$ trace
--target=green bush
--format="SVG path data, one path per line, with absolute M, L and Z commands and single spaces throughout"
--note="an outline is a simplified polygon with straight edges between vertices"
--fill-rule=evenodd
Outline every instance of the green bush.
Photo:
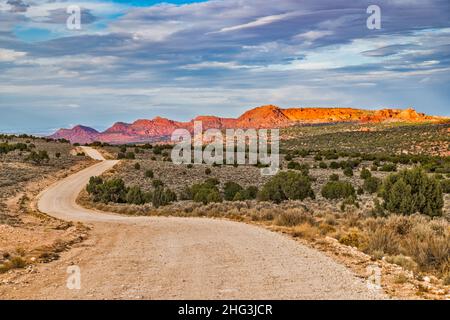
M 243 199 L 240 200 L 247 200 L 256 199 L 259 189 L 255 186 L 249 186 L 244 190 L 240 192 L 239 192 L 243 198 Z
M 194 184 L 189 190 L 190 196 L 194 202 L 200 202 L 204 204 L 207 204 L 211 202 L 221 202 L 222 198 L 218 189 L 217 186 L 209 182 L 203 182 L 205 183 Z
M 161 154 L 163 149 L 161 148 L 163 147 L 156 145 L 158 146 L 153 147 L 153 152 L 156 156 L 157 155 Z
M 135 159 L 135 153 L 133 152 L 128 152 L 125 154 L 125 158 L 128 159 Z
M 340 167 L 339 163 L 338 163 L 334 161 L 332 161 L 329 166 L 330 169 L 338 169 Z
M 353 176 L 353 169 L 350 167 L 345 167 L 343 171 L 344 175 L 349 177 Z
M 384 201 L 383 206 L 389 212 L 406 215 L 410 215 L 417 212 L 431 216 L 441 216 L 444 202 L 441 185 L 437 179 L 430 177 L 419 168 L 408 170 L 404 170 L 397 174 L 390 174 L 384 181 L 382 187 L 381 195 Z
M 339 181 L 339 175 L 337 174 L 331 174 L 329 178 L 330 181 Z
M 288 169 L 297 170 L 301 171 L 303 175 L 307 176 L 309 173 L 309 165 L 307 164 L 303 164 L 296 162 L 292 161 L 288 163 L 287 167 Z
M 48 162 L 49 161 L 49 157 L 47 151 L 43 150 L 41 150 L 37 152 L 36 151 L 32 151 L 26 158 L 26 161 L 30 161 L 38 165 L 44 162 Z
M 327 169 L 328 167 L 326 163 L 322 161 L 319 163 L 319 167 L 322 169 Z
M 140 170 L 141 167 L 139 163 L 135 163 L 134 167 L 136 170 Z
M 450 179 L 445 179 L 447 180 L 442 180 L 440 181 L 442 192 L 448 194 L 450 193 Z
M 368 169 L 364 168 L 361 171 L 360 175 L 361 179 L 366 180 L 366 179 L 371 177 L 372 175 L 370 171 Z
M 369 177 L 365 179 L 363 185 L 363 189 L 367 192 L 371 194 L 377 192 L 381 184 L 381 180 L 375 177 Z
M 272 201 L 278 203 L 285 200 L 303 200 L 309 197 L 313 199 L 316 198 L 311 187 L 311 182 L 309 177 L 293 171 L 288 171 L 286 172 L 280 172 L 269 180 L 263 187 L 258 194 L 258 199 L 262 201 Z
M 149 169 L 145 171 L 145 177 L 149 178 L 153 178 L 154 177 L 154 173 L 153 170 Z
M 130 187 L 126 195 L 126 202 L 130 204 L 133 204 L 140 205 L 145 203 L 145 200 L 144 195 L 140 188 L 137 186 L 132 186 L 134 187 Z
M 122 203 L 126 202 L 126 195 L 128 191 L 122 179 L 115 178 L 110 180 L 104 181 L 98 177 L 91 177 L 89 182 L 86 188 L 87 192 L 93 197 L 93 201 L 106 203 L 111 202 L 118 203 Z
M 392 163 L 386 163 L 382 165 L 379 169 L 379 171 L 390 172 L 392 172 L 397 171 L 397 167 L 396 164 Z
M 347 182 L 339 181 L 329 181 L 323 187 L 321 191 L 322 196 L 327 199 L 341 199 L 349 197 L 354 197 L 355 195 L 355 190 L 351 183 Z
M 225 200 L 230 201 L 234 200 L 235 197 L 237 193 L 241 193 L 243 189 L 238 183 L 234 182 L 226 182 L 224 186 L 224 198 Z M 242 198 L 242 193 L 241 196 Z
M 164 186 L 164 184 L 161 180 L 157 179 L 153 179 L 155 180 L 152 180 L 152 185 L 155 189 L 156 188 Z
M 167 188 L 163 188 L 162 186 L 158 186 L 152 193 L 151 197 L 152 203 L 155 208 L 159 208 L 161 206 L 169 205 L 168 204 L 177 200 L 177 196 L 174 192 Z

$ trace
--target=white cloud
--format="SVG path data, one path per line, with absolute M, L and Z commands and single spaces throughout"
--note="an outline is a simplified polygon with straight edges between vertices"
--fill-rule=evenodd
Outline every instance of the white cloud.
M 222 28 L 219 32 L 227 32 L 234 31 L 251 28 L 257 27 L 270 24 L 287 19 L 299 16 L 303 14 L 301 11 L 295 11 L 293 12 L 285 13 L 283 14 L 273 15 L 262 17 L 259 18 L 251 22 L 234 26 Z
M 0 48 L 0 62 L 7 62 L 14 61 L 25 56 L 28 53 L 24 52 L 7 49 L 4 49 Z

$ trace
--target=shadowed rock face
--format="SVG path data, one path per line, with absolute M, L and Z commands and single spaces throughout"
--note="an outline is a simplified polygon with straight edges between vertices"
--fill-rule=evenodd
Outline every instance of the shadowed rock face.
M 266 128 L 281 128 L 303 123 L 327 123 L 350 122 L 377 122 L 396 121 L 413 122 L 436 121 L 440 118 L 418 113 L 413 109 L 396 109 L 368 110 L 348 108 L 294 108 L 284 109 L 271 105 L 266 105 L 249 110 L 236 119 L 230 118 L 222 118 L 214 116 L 199 116 L 188 122 L 180 122 L 158 117 L 151 120 L 141 119 L 130 124 L 118 122 L 108 129 L 101 133 L 91 128 L 79 125 L 71 129 L 61 129 L 49 137 L 57 139 L 62 138 L 69 140 L 73 143 L 89 143 L 95 141 L 114 143 L 149 142 L 164 139 L 170 136 L 174 130 L 184 128 L 193 133 L 194 121 L 202 121 L 202 126 L 204 130 L 211 128 L 223 129 L 232 128 L 253 128 L 257 129 Z

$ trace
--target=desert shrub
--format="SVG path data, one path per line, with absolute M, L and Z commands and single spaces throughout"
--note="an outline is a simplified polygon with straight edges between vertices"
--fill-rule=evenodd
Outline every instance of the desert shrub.
M 363 187 L 364 191 L 365 191 L 371 194 L 377 192 L 381 184 L 381 180 L 378 178 L 370 176 L 364 180 Z
M 357 192 L 358 195 L 362 195 L 364 193 L 364 189 L 362 187 L 358 187 Z
M 442 192 L 448 194 L 450 193 L 450 179 L 445 179 L 447 180 L 442 180 L 440 181 Z
M 360 175 L 361 179 L 366 180 L 366 179 L 371 177 L 372 175 L 370 171 L 366 168 L 363 168 L 361 171 Z
M 117 155 L 117 159 L 121 160 L 119 159 L 125 159 L 126 157 L 125 153 L 119 152 Z
M 364 241 L 365 243 L 365 238 L 361 232 L 361 231 L 355 228 L 351 228 L 349 231 L 339 237 L 339 242 L 345 245 L 358 248 L 363 245 Z
M 410 257 L 399 254 L 400 255 L 388 256 L 386 257 L 386 261 L 390 263 L 398 265 L 402 267 L 407 270 L 414 271 L 416 271 L 418 267 L 416 262 Z
M 35 151 L 33 151 L 26 157 L 26 161 L 30 161 L 38 165 L 44 162 L 48 162 L 49 161 L 49 157 L 47 151 L 45 150 L 41 150 L 37 152 Z
M 327 169 L 328 167 L 326 163 L 322 161 L 319 163 L 319 168 L 323 169 Z
M 317 161 L 322 161 L 323 159 L 323 157 L 319 154 L 317 154 L 314 156 L 314 160 Z
M 337 174 L 331 174 L 329 178 L 330 181 L 339 181 L 339 175 Z
M 127 147 L 125 146 L 121 146 L 119 150 L 120 150 L 121 153 L 125 154 L 127 151 Z
M 249 199 L 247 200 L 256 199 L 259 189 L 255 186 L 250 186 L 241 192 L 239 192 L 243 195 L 244 199 Z
M 210 168 L 206 168 L 205 170 L 205 174 L 208 175 L 212 174 L 210 173 L 212 172 Z
M 232 200 L 233 201 L 242 201 L 246 200 L 245 194 L 242 192 L 237 192 L 234 196 Z
M 60 152 L 56 152 L 55 155 L 56 158 L 60 158 L 61 157 L 61 153 Z
M 117 179 L 117 178 L 105 181 L 98 177 L 91 177 L 86 189 L 91 196 L 94 202 L 100 202 L 107 203 L 109 202 L 122 203 L 126 202 L 126 197 L 127 189 L 122 179 Z
M 293 159 L 292 156 L 293 155 L 287 154 L 285 156 L 285 160 L 287 161 L 291 161 Z
M 158 146 L 153 147 L 153 153 L 156 155 L 158 155 L 162 153 L 163 148 L 161 146 L 157 145 Z
M 390 212 L 400 214 L 409 215 L 417 212 L 431 216 L 438 216 L 442 215 L 442 210 L 444 202 L 440 183 L 437 179 L 430 177 L 419 168 L 409 170 L 405 170 L 397 174 L 392 174 L 384 180 L 382 187 L 381 195 L 384 201 L 383 207 Z
M 154 173 L 153 170 L 149 169 L 145 171 L 145 177 L 149 178 L 153 178 L 154 177 Z
M 382 165 L 379 169 L 379 171 L 390 172 L 392 172 L 397 171 L 397 167 L 396 164 L 392 163 L 386 163 Z
M 329 166 L 330 169 L 338 169 L 340 167 L 339 163 L 338 163 L 334 161 L 332 161 Z
M 398 250 L 398 239 L 395 233 L 391 229 L 383 227 L 384 226 L 380 226 L 372 232 L 368 233 L 367 243 L 366 247 L 364 251 L 369 254 L 372 254 L 376 252 L 380 252 L 384 254 L 396 254 Z
M 224 199 L 230 201 L 231 201 L 235 198 L 236 194 L 241 192 L 244 189 L 238 183 L 234 182 L 226 182 L 224 186 Z
M 195 184 L 186 190 L 186 198 L 191 199 L 195 202 L 200 202 L 206 205 L 207 204 L 213 202 L 221 202 L 222 198 L 218 189 L 215 183 L 211 180 L 200 183 Z
M 448 226 L 443 225 L 443 230 L 434 230 L 432 221 L 427 223 L 416 223 L 409 233 L 407 241 L 404 241 L 403 245 L 406 255 L 411 256 L 422 270 L 437 270 L 441 272 L 447 271 L 450 266 L 450 235 Z
M 297 209 L 290 209 L 283 211 L 275 217 L 274 222 L 276 225 L 283 226 L 294 226 L 307 222 L 312 224 L 314 221 L 310 214 L 308 214 L 301 210 Z
M 293 171 L 288 171 L 286 172 L 280 172 L 270 179 L 262 188 L 258 194 L 258 199 L 264 201 L 272 201 L 278 203 L 285 200 L 303 200 L 308 197 L 314 199 L 315 197 L 314 193 L 311 187 L 311 182 L 309 177 Z
M 169 204 L 177 200 L 177 196 L 174 192 L 167 188 L 163 188 L 162 186 L 158 186 L 152 193 L 151 200 L 152 203 L 155 208 L 159 208 L 160 206 L 164 206 Z
M 305 174 L 305 176 L 309 174 L 309 165 L 307 164 L 301 164 L 297 162 L 292 161 L 288 163 L 287 168 L 293 170 L 297 170 L 301 171 L 304 176 Z
M 347 182 L 339 181 L 329 181 L 323 187 L 321 191 L 322 196 L 327 199 L 341 199 L 355 196 L 355 190 L 351 183 Z
M 370 170 L 373 171 L 378 171 L 378 166 L 374 164 L 372 165 Z
M 130 187 L 126 195 L 126 202 L 130 204 L 133 204 L 140 205 L 145 203 L 145 200 L 144 195 L 141 189 L 137 186 L 132 186 L 134 187 Z
M 152 185 L 155 189 L 156 188 L 164 186 L 164 184 L 161 180 L 157 179 L 153 179 L 155 180 L 152 180 Z
M 133 152 L 128 152 L 125 154 L 125 158 L 128 159 L 135 159 L 135 153 Z
M 103 183 L 103 181 L 101 177 L 97 177 L 95 176 L 90 178 L 89 182 L 86 188 L 86 190 L 89 194 L 94 195 L 100 193 L 100 190 L 99 185 L 100 187 Z
M 217 188 L 201 188 L 201 189 L 197 191 L 194 195 L 193 200 L 196 202 L 200 202 L 206 205 L 207 204 L 213 202 L 221 202 L 222 200 L 221 196 Z
M 344 175 L 349 177 L 353 176 L 353 169 L 350 167 L 345 167 L 343 171 Z
M 134 164 L 134 168 L 137 170 L 140 170 L 141 167 L 139 163 L 138 162 Z
M 10 263 L 12 268 L 25 268 L 27 264 L 26 262 L 22 257 L 18 256 L 13 256 L 15 257 L 11 258 Z
M 24 151 L 34 148 L 31 145 L 31 143 L 28 147 L 26 144 L 22 143 L 10 144 L 7 142 L 2 142 L 4 143 L 0 143 L 0 154 L 6 154 L 10 152 L 15 150 Z
M 125 202 L 125 199 L 127 190 L 123 180 L 118 178 L 114 178 L 106 181 L 100 186 L 100 201 L 104 203 L 113 202 L 117 203 L 121 203 Z
M 299 149 L 301 150 L 297 150 L 296 153 L 298 155 L 302 157 L 303 158 L 307 157 L 310 153 L 310 151 L 305 149 Z

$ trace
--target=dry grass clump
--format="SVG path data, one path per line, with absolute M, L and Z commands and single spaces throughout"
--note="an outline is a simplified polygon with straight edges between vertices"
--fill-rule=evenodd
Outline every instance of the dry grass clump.
M 365 224 L 368 241 L 366 247 L 362 249 L 369 254 L 380 253 L 387 256 L 387 259 L 410 270 L 417 270 L 425 272 L 436 272 L 442 275 L 450 270 L 450 226 L 448 221 L 443 218 L 437 219 L 431 219 L 427 217 L 419 215 L 411 216 L 391 216 L 387 218 L 368 219 Z
M 28 263 L 27 262 L 23 256 L 24 254 L 21 249 L 16 251 L 16 254 L 12 254 L 5 252 L 4 252 L 0 258 L 0 274 L 8 271 L 12 269 L 18 269 L 26 267 Z
M 290 209 L 276 213 L 274 220 L 275 225 L 293 227 L 291 226 L 296 226 L 304 223 L 308 223 L 311 225 L 315 223 L 315 221 L 312 215 L 303 209 L 297 208 L 295 209 Z
M 320 230 L 316 227 L 307 222 L 306 222 L 299 225 L 294 226 L 291 232 L 291 234 L 295 237 L 300 237 L 304 239 L 310 240 L 314 240 L 315 239 L 319 236 L 320 232 Z

